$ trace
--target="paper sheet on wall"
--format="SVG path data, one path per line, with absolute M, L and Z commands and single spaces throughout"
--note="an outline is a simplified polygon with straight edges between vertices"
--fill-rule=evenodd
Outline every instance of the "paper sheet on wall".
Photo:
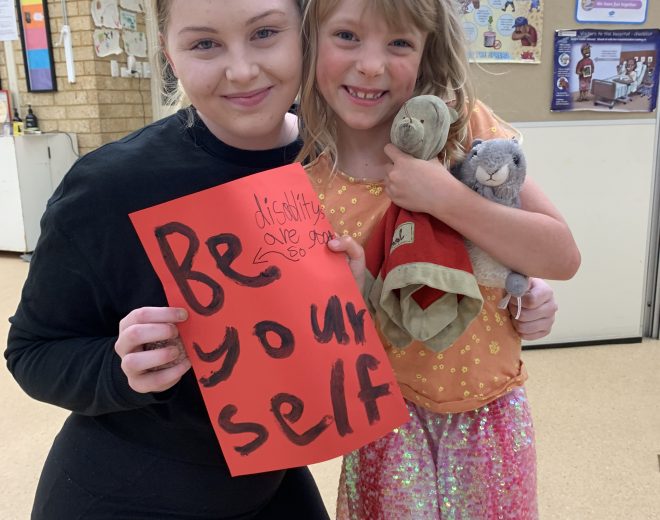
M 91 14 L 94 22 L 97 27 L 117 28 L 121 28 L 117 0 L 91 0 Z
M 127 55 L 132 55 L 136 57 L 147 57 L 147 41 L 145 33 L 126 30 L 122 32 L 122 37 L 124 49 Z
M 115 54 L 120 54 L 123 52 L 120 45 L 120 31 L 113 29 L 97 29 L 94 31 L 93 38 L 95 51 L 97 56 L 102 57 Z
M 126 30 L 135 31 L 137 30 L 137 17 L 136 13 L 135 13 L 121 9 L 120 12 L 120 20 L 122 29 Z
M 16 17 L 15 4 L 13 0 L 0 0 L 0 41 L 5 41 L 18 40 L 18 31 Z
M 468 45 L 468 56 L 472 62 L 511 62 L 533 64 L 540 63 L 542 44 L 543 9 L 547 0 L 459 0 L 463 16 L 463 26 Z
M 120 6 L 125 9 L 132 10 L 130 11 L 145 13 L 144 0 L 120 0 Z

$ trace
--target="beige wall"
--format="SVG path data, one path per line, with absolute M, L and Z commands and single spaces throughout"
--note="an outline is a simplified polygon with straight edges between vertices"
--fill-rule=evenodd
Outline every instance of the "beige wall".
M 125 65 L 126 54 L 101 58 L 96 56 L 93 46 L 93 32 L 95 28 L 90 12 L 90 0 L 67 0 L 68 21 L 71 28 L 76 77 L 74 85 L 68 82 L 63 48 L 53 46 L 58 91 L 45 93 L 28 93 L 26 84 L 21 45 L 17 40 L 13 42 L 21 103 L 21 117 L 30 103 L 38 117 L 41 130 L 46 132 L 53 131 L 73 132 L 77 135 L 80 152 L 84 154 L 103 144 L 116 139 L 152 121 L 150 79 L 110 77 L 110 61 L 115 58 Z M 52 44 L 57 43 L 63 23 L 61 0 L 48 0 Z M 3 87 L 8 89 L 8 75 L 4 53 L 0 51 L 0 77 Z M 144 14 L 138 17 L 142 24 L 140 30 L 144 31 Z

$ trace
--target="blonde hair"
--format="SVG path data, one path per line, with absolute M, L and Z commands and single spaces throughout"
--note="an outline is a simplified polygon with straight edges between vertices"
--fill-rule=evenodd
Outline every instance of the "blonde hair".
M 161 94 L 163 98 L 164 104 L 168 108 L 168 112 L 174 112 L 182 108 L 190 106 L 190 102 L 177 77 L 174 88 L 166 81 L 175 76 L 173 72 L 170 64 L 165 54 L 162 42 L 166 37 L 170 19 L 171 8 L 173 0 L 152 0 L 153 10 L 156 17 L 157 26 L 159 34 L 159 45 L 155 62 L 158 68 L 157 72 L 162 81 L 163 87 Z M 194 114 L 190 111 L 187 118 L 187 124 L 191 127 L 194 123 Z
M 427 34 L 414 95 L 433 94 L 454 105 L 459 114 L 458 120 L 451 125 L 443 156 L 446 161 L 460 159 L 463 155 L 462 143 L 467 133 L 467 126 L 473 105 L 474 91 L 470 77 L 462 24 L 457 3 L 453 0 L 365 0 L 365 11 L 374 10 L 383 16 L 388 25 L 394 29 L 399 29 L 411 24 Z M 341 0 L 307 0 L 303 21 L 303 75 L 301 91 L 300 130 L 304 145 L 297 159 L 312 161 L 325 152 L 336 166 L 337 159 L 337 127 L 336 116 L 318 91 L 315 80 L 320 26 L 336 9 Z

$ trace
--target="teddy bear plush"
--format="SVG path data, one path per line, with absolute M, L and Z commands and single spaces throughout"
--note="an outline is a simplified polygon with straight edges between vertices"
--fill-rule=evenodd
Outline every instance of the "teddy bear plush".
M 406 102 L 396 115 L 391 128 L 390 135 L 391 142 L 402 151 L 419 159 L 428 160 L 439 155 L 446 143 L 450 126 L 457 119 L 458 115 L 455 110 L 447 106 L 442 99 L 433 95 L 421 95 L 412 98 Z
M 411 212 L 391 204 L 380 223 L 376 226 L 365 248 L 367 264 L 367 278 L 365 300 L 383 335 L 392 346 L 404 348 L 414 340 L 422 342 L 431 350 L 440 351 L 450 346 L 464 331 L 481 310 L 483 299 L 471 267 L 469 256 L 462 236 L 442 222 L 428 214 Z M 391 129 L 391 142 L 401 150 L 419 159 L 427 160 L 437 157 L 445 146 L 450 126 L 457 118 L 457 113 L 436 96 L 422 94 L 407 101 L 395 117 Z
M 452 171 L 456 177 L 469 187 L 484 197 L 497 203 L 516 208 L 520 207 L 520 194 L 526 175 L 526 160 L 521 147 L 516 139 L 493 139 L 484 141 L 475 140 L 464 161 Z M 528 278 L 504 266 L 467 239 L 466 243 L 477 281 L 482 285 L 505 288 L 508 294 L 499 304 L 499 308 L 505 308 L 512 296 L 518 298 L 518 308 L 520 313 L 520 299 L 528 288 Z

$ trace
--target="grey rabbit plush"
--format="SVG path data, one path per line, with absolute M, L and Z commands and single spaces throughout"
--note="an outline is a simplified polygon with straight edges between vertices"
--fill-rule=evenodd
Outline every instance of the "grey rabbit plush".
M 465 159 L 452 173 L 467 186 L 486 198 L 500 204 L 516 208 L 520 207 L 520 194 L 526 175 L 526 160 L 520 144 L 514 139 L 494 139 L 485 141 L 475 140 Z M 501 264 L 467 239 L 466 244 L 477 280 L 481 285 L 505 288 L 508 294 L 497 306 L 504 309 L 512 296 L 518 298 L 518 319 L 521 307 L 520 300 L 528 288 L 528 277 L 511 270 Z

